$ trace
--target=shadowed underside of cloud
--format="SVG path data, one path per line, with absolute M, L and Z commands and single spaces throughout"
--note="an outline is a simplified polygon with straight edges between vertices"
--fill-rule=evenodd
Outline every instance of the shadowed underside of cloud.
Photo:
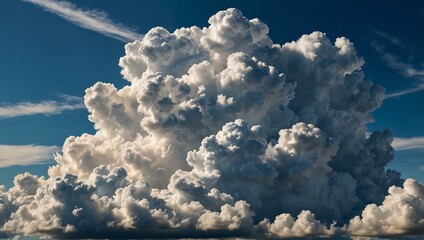
M 85 108 L 82 98 L 63 94 L 59 96 L 62 98 L 62 101 L 42 101 L 37 103 L 27 102 L 23 102 L 12 104 L 0 103 L 0 119 L 12 118 L 16 117 L 34 115 L 39 114 L 50 115 L 59 114 L 65 111 L 80 109 Z
M 143 38 L 143 35 L 137 33 L 131 29 L 121 24 L 114 23 L 109 19 L 105 13 L 97 10 L 83 10 L 78 8 L 74 5 L 66 1 L 48 0 L 23 0 L 23 1 L 32 3 L 39 6 L 43 7 L 45 10 L 55 14 L 74 24 L 87 29 L 98 32 L 109 37 L 119 40 L 123 42 L 128 42 Z
M 358 56 L 352 42 L 342 36 L 333 43 L 324 33 L 315 32 L 301 36 L 298 40 L 283 44 L 274 44 L 268 35 L 268 27 L 258 19 L 248 19 L 234 8 L 212 15 L 206 28 L 191 27 L 178 29 L 171 33 L 160 27 L 150 30 L 143 39 L 125 45 L 126 55 L 120 59 L 121 72 L 129 85 L 119 90 L 114 85 L 100 82 L 87 89 L 84 100 L 97 133 L 66 138 L 61 154 L 55 156 L 57 165 L 49 169 L 47 180 L 26 173 L 15 177 L 15 186 L 8 191 L 0 188 L 0 224 L 5 234 L 46 235 L 55 238 L 103 238 L 232 237 L 273 238 L 330 236 L 347 234 L 351 236 L 396 236 L 418 233 L 423 223 L 423 186 L 411 179 L 404 181 L 396 170 L 385 171 L 385 166 L 393 159 L 392 136 L 390 130 L 376 131 L 367 136 L 366 124 L 373 120 L 370 113 L 380 106 L 384 98 L 384 88 L 364 79 L 361 69 L 364 61 Z

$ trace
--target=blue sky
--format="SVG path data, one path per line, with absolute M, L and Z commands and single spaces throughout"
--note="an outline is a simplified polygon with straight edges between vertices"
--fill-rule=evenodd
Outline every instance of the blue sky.
M 231 7 L 239 8 L 248 18 L 259 18 L 269 26 L 271 39 L 276 43 L 283 43 L 298 39 L 301 35 L 317 30 L 324 32 L 334 41 L 338 36 L 345 36 L 354 43 L 359 55 L 363 56 L 365 77 L 384 86 L 389 96 L 380 108 L 373 113 L 376 122 L 369 125 L 369 132 L 388 128 L 409 147 L 412 142 L 407 138 L 417 137 L 411 149 L 397 151 L 391 167 L 402 172 L 403 178 L 412 177 L 424 183 L 424 162 L 424 124 L 424 91 L 412 91 L 424 85 L 424 33 L 422 26 L 424 19 L 424 3 L 420 1 L 230 1 L 113 1 L 109 0 L 91 1 L 70 1 L 78 8 L 84 10 L 99 10 L 105 12 L 110 22 L 121 24 L 120 28 L 132 33 L 143 34 L 153 27 L 162 25 L 170 31 L 185 26 L 206 26 L 209 17 L 218 11 Z M 85 132 L 94 133 L 93 125 L 87 119 L 88 112 L 80 106 L 85 89 L 99 81 L 112 83 L 119 88 L 128 83 L 120 76 L 119 58 L 124 55 L 124 41 L 92 28 L 86 29 L 32 3 L 14 0 L 1 0 L 0 28 L 2 32 L 0 38 L 0 143 L 9 156 L 0 156 L 1 161 L 15 161 L 26 166 L 14 166 L 4 163 L 0 169 L 0 183 L 10 187 L 14 175 L 26 171 L 45 176 L 47 168 L 53 163 L 52 158 L 33 153 L 35 148 L 50 153 L 60 147 L 68 136 L 78 136 Z M 19 106 L 23 109 L 20 113 L 12 112 Z M 40 164 L 30 164 L 33 158 Z M 23 155 L 10 154 L 12 150 Z M 28 114 L 32 111 L 39 114 Z M 22 148 L 9 148 L 13 146 Z

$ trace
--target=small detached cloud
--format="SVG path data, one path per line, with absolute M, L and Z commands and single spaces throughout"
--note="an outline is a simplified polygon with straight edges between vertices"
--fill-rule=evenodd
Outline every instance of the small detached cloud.
M 83 99 L 79 97 L 61 94 L 62 95 L 58 95 L 62 98 L 62 101 L 42 101 L 37 103 L 29 102 L 22 102 L 14 104 L 0 103 L 0 119 L 12 118 L 17 117 L 23 116 L 27 116 L 39 114 L 48 115 L 60 114 L 64 111 L 76 110 L 85 108 L 83 101 Z
M 268 26 L 258 19 L 248 19 L 238 9 L 227 9 L 209 17 L 209 27 L 201 28 L 195 26 L 168 31 L 160 26 L 152 29 L 140 40 L 125 45 L 125 55 L 118 61 L 128 85 L 119 90 L 113 84 L 98 82 L 86 90 L 84 101 L 97 133 L 67 137 L 60 153 L 55 155 L 56 165 L 49 169 L 48 178 L 39 178 L 30 174 L 22 174 L 15 177 L 15 186 L 8 191 L 0 188 L 0 225 L 3 233 L 56 238 L 182 238 L 234 237 L 253 238 L 332 237 L 347 234 L 355 237 L 408 235 L 417 233 L 417 228 L 422 227 L 423 186 L 412 180 L 402 180 L 398 172 L 385 168 L 394 158 L 393 137 L 390 130 L 376 131 L 366 136 L 366 125 L 373 120 L 371 113 L 381 105 L 385 97 L 384 88 L 365 79 L 362 70 L 364 60 L 357 54 L 353 43 L 343 36 L 332 41 L 324 32 L 313 32 L 289 43 L 277 44 L 270 39 Z M 373 226 L 372 232 L 361 230 Z

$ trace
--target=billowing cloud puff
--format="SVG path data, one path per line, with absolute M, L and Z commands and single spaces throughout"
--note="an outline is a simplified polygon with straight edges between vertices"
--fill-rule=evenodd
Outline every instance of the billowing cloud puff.
M 388 189 L 389 193 L 381 205 L 369 204 L 362 212 L 361 216 L 357 216 L 350 220 L 347 230 L 351 235 L 380 236 L 385 235 L 402 235 L 406 233 L 419 234 L 424 234 L 424 186 L 411 179 L 407 179 L 404 183 L 403 188 L 393 186 Z
M 321 236 L 325 236 L 334 235 L 336 232 L 336 230 L 332 224 L 329 228 L 320 224 L 320 222 L 316 220 L 314 214 L 309 211 L 302 210 L 295 220 L 291 215 L 286 213 L 278 215 L 273 223 L 270 223 L 268 219 L 262 221 L 256 226 L 265 238 L 279 238 L 298 237 Z
M 70 136 L 64 143 L 62 153 L 55 156 L 57 164 L 49 169 L 49 178 L 39 178 L 27 173 L 16 176 L 12 189 L 0 188 L 0 224 L 3 234 L 47 235 L 56 238 L 242 237 L 270 238 L 342 235 L 363 236 L 394 235 L 416 233 L 423 225 L 423 186 L 411 180 L 403 181 L 398 172 L 384 168 L 393 159 L 392 136 L 389 130 L 377 131 L 367 136 L 366 124 L 373 120 L 370 113 L 381 105 L 385 89 L 365 79 L 362 71 L 363 59 L 357 56 L 352 42 L 342 36 L 333 42 L 322 32 L 314 32 L 290 43 L 274 44 L 268 35 L 269 28 L 258 19 L 248 20 L 239 10 L 229 9 L 217 13 L 209 19 L 209 26 L 204 28 L 194 27 L 177 29 L 172 33 L 160 26 L 151 30 L 142 38 L 125 46 L 126 55 L 120 59 L 121 73 L 129 84 L 121 89 L 107 83 L 98 83 L 87 89 L 84 101 L 96 130 L 95 135 Z

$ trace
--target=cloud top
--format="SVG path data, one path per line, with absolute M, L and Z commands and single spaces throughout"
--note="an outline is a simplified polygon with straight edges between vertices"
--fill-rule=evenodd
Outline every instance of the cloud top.
M 172 33 L 161 27 L 151 29 L 144 38 L 125 45 L 126 54 L 118 61 L 128 85 L 119 90 L 112 84 L 99 82 L 86 90 L 84 101 L 97 133 L 66 138 L 61 154 L 54 156 L 57 164 L 49 169 L 49 177 L 45 179 L 27 174 L 17 176 L 15 186 L 8 191 L 1 190 L 0 223 L 4 232 L 31 235 L 49 235 L 55 238 L 90 238 L 243 237 L 268 238 L 323 236 L 346 234 L 354 236 L 412 234 L 423 220 L 421 185 L 411 180 L 404 181 L 396 171 L 384 169 L 393 158 L 392 135 L 389 130 L 377 131 L 366 136 L 366 124 L 372 121 L 371 112 L 380 106 L 384 98 L 384 89 L 363 78 L 363 59 L 357 55 L 353 43 L 343 36 L 333 42 L 321 31 L 301 36 L 298 40 L 283 44 L 274 44 L 268 35 L 269 28 L 258 19 L 247 19 L 238 9 L 227 9 L 212 16 L 206 28 L 193 27 L 177 29 Z M 375 219 L 382 225 L 373 232 L 363 232 L 361 226 Z M 384 226 L 391 225 L 395 215 L 404 220 L 395 231 Z M 405 200 L 410 201 L 405 211 L 392 207 Z

